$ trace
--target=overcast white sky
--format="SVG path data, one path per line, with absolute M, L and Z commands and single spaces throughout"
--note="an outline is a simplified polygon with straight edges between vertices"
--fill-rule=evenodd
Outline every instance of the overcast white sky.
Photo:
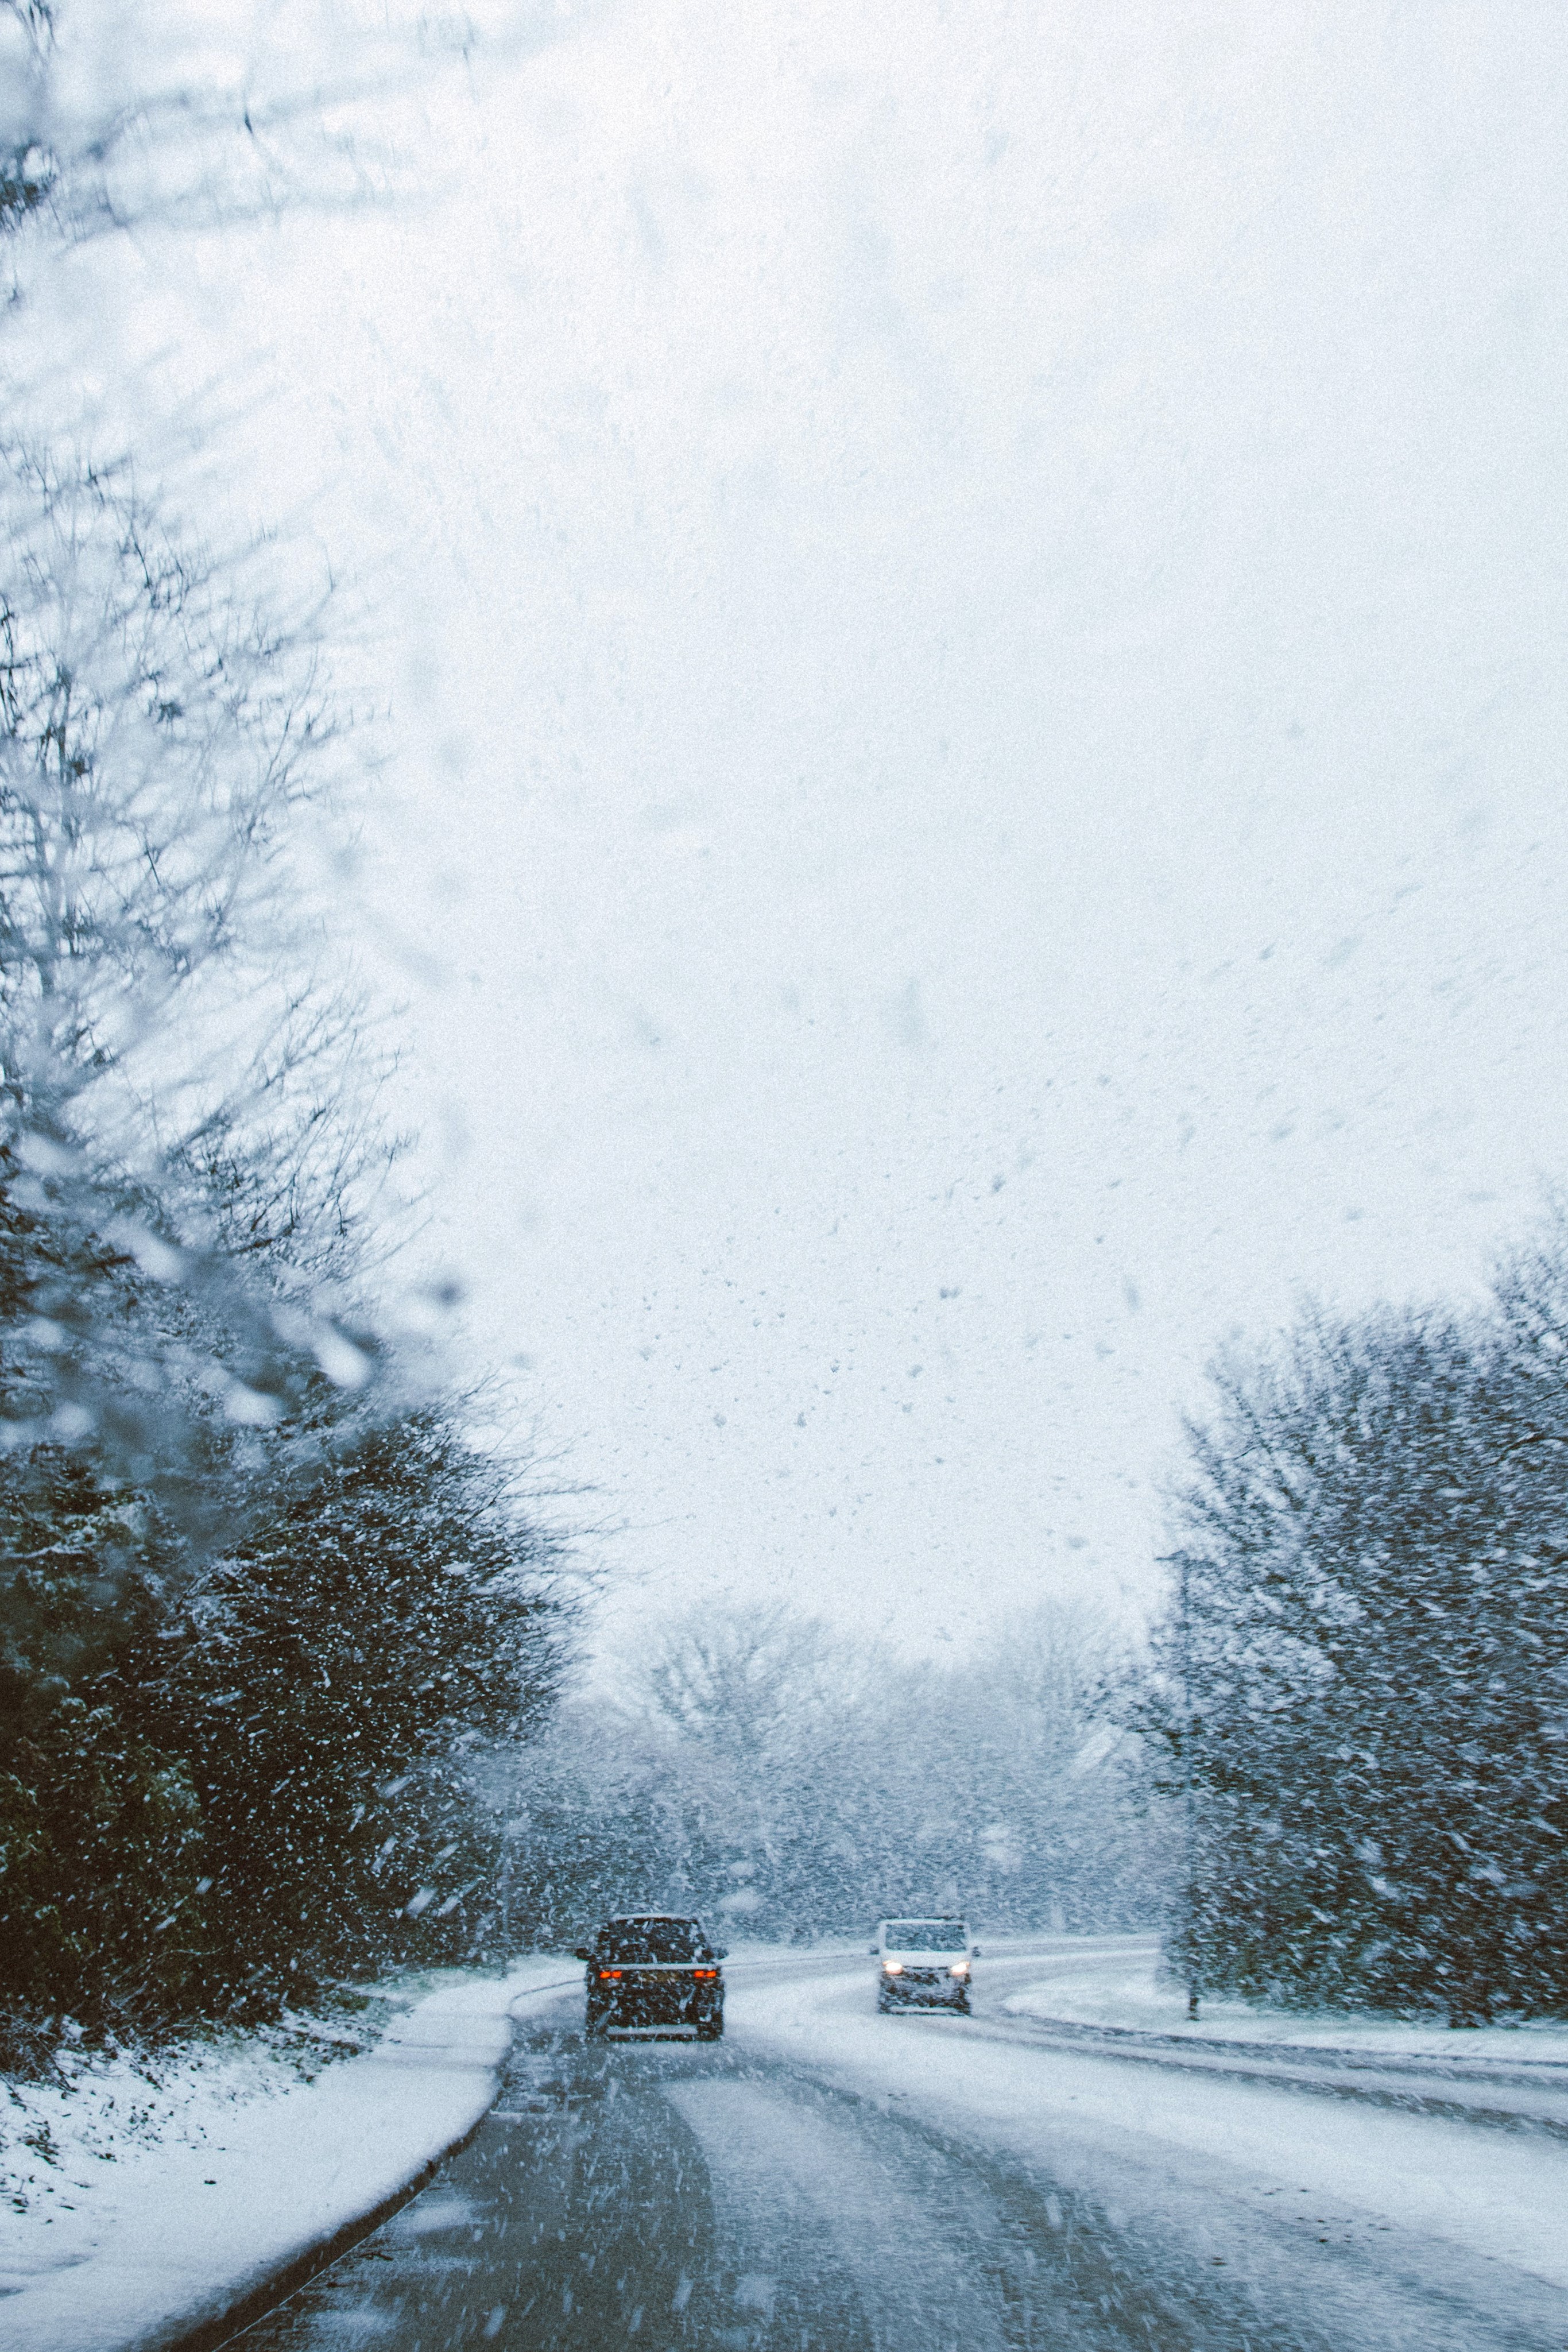
M 520 1393 L 625 1532 L 610 1549 L 620 1622 L 666 1596 L 764 1590 L 934 1645 L 1039 1592 L 1147 1598 L 1177 1414 L 1223 1337 L 1268 1333 L 1307 1289 L 1338 1304 L 1468 1287 L 1568 1161 L 1566 839 L 1568 19 L 1552 5 L 1258 1 L 610 0 L 504 71 L 481 61 L 429 100 L 440 183 L 427 202 L 141 256 L 135 331 L 172 395 L 204 374 L 242 414 L 223 448 L 249 509 L 298 520 L 377 609 L 361 680 L 392 712 L 363 888 L 377 953 L 407 1002 L 405 1081 L 435 1194 L 433 1245 L 466 1283 L 478 1355 L 528 1366 Z

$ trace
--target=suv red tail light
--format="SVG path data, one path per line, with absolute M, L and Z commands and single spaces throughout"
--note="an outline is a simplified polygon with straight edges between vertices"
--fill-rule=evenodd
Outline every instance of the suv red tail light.
M 695 1969 L 693 1972 L 694 1978 L 698 1979 L 716 1979 L 719 1971 L 716 1969 Z

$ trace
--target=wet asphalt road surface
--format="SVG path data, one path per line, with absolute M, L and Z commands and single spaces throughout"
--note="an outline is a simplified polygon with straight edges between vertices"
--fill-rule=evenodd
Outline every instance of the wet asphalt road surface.
M 486 2346 L 510 2352 L 1117 2352 L 1134 2345 L 1171 2352 L 1536 2352 L 1568 2346 L 1568 2314 L 1544 2287 L 1488 2299 L 1485 2281 L 1433 2259 L 1432 2248 L 1385 2239 L 1376 2260 L 1262 2228 L 1220 2256 L 1177 2200 L 1165 2221 L 1151 2212 L 1147 2178 L 1099 2183 L 1095 2194 L 967 2144 L 789 2064 L 727 2044 L 585 2042 L 579 2002 L 561 2001 L 523 2021 L 497 2105 L 468 2144 L 393 2218 L 235 2340 L 254 2352 L 452 2352 Z

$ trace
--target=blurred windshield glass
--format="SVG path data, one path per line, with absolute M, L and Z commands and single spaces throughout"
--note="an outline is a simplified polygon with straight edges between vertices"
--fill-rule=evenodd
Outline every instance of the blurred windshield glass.
M 682 1962 L 706 1958 L 709 1947 L 698 1922 L 676 1919 L 650 1919 L 612 1923 L 601 1930 L 597 1946 L 601 1958 L 630 1964 Z
M 906 1951 L 948 1952 L 966 1948 L 968 1941 L 966 1923 L 960 1920 L 890 1920 L 885 1923 L 885 1942 L 888 1948 Z

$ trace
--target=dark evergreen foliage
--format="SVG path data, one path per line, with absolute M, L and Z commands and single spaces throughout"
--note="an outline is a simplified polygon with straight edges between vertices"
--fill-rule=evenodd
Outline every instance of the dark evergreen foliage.
M 434 1410 L 396 1420 L 324 1428 L 313 1470 L 287 1473 L 272 1508 L 254 1511 L 246 1540 L 192 1581 L 162 1572 L 180 1546 L 135 1495 L 105 1493 L 79 1458 L 14 1466 L 0 1496 L 10 1584 L 0 1664 L 0 1995 L 15 2042 L 42 2012 L 71 2013 L 90 2029 L 120 2021 L 146 2031 L 202 2017 L 262 2015 L 388 1962 L 468 1957 L 492 1930 L 500 1832 L 483 1780 L 495 1746 L 528 1738 L 555 1696 L 565 1615 L 552 1581 L 552 1548 L 519 1514 L 497 1472 Z
M 454 1959 L 472 1951 L 494 1901 L 498 1830 L 475 1776 L 497 1744 L 528 1738 L 554 1696 L 561 1665 L 562 1609 L 550 1583 L 551 1547 L 516 1511 L 498 1475 L 432 1411 L 384 1426 L 372 1424 L 338 1445 L 231 1556 L 216 1564 L 139 1664 L 148 1676 L 139 1705 L 156 1738 L 184 1758 L 203 1813 L 220 1937 L 208 1957 L 212 2000 L 266 2008 L 346 1972 L 406 1957 Z
M 118 1670 L 128 1645 L 161 1622 L 160 1567 L 173 1548 L 138 1497 L 105 1491 L 84 1462 L 55 1450 L 0 1475 L 0 1542 L 5 1568 L 5 1609 L 0 1614 L 0 2004 L 14 2032 L 40 2013 L 68 2012 L 92 2026 L 118 2015 L 157 2015 L 186 2010 L 193 1996 L 193 1957 L 183 1917 L 201 1874 L 204 1842 L 199 1806 L 184 1759 L 154 1745 L 125 1702 Z
M 1221 1372 L 1217 1410 L 1193 1434 L 1173 1607 L 1161 1636 L 1162 1681 L 1154 1711 L 1189 1823 L 1188 1856 L 1172 1954 L 1193 1985 L 1291 2001 L 1439 2011 L 1457 2022 L 1568 2009 L 1568 1455 L 1560 1329 L 1539 1313 L 1543 1271 L 1562 1263 L 1552 1248 L 1504 1276 L 1501 1315 L 1382 1314 L 1340 1327 L 1312 1318 L 1283 1356 Z

